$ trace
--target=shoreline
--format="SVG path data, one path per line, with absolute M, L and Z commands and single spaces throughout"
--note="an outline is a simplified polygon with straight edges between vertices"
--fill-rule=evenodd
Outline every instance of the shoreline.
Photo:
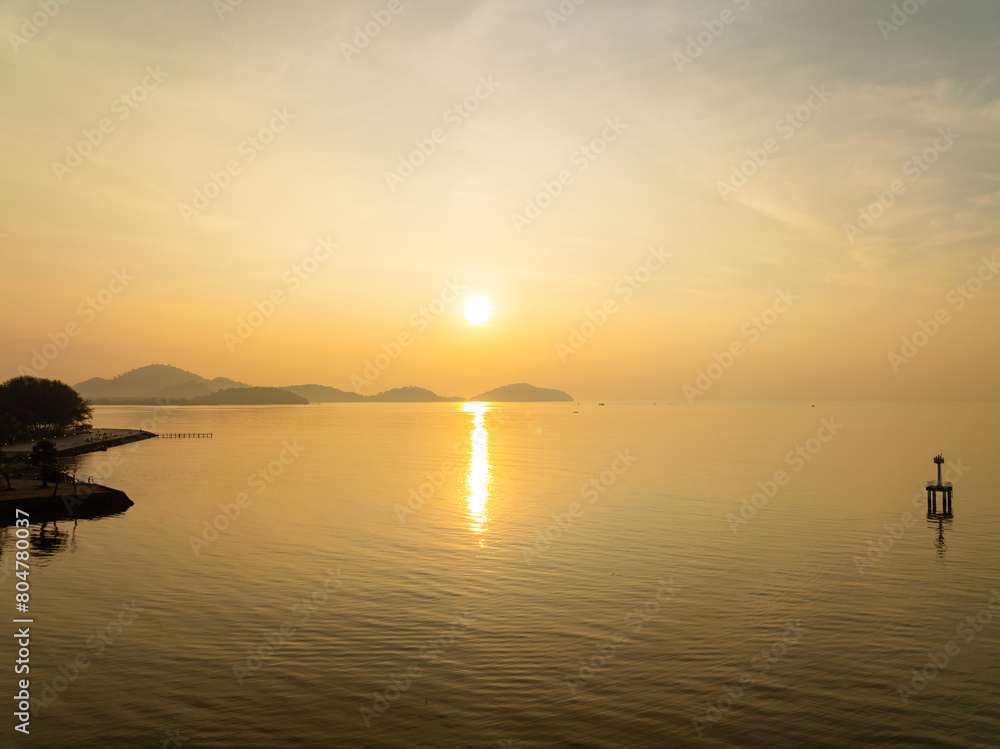
M 21 479 L 11 478 L 12 490 L 0 489 L 0 527 L 14 525 L 19 514 L 16 509 L 28 514 L 29 524 L 62 520 L 95 518 L 123 512 L 135 504 L 124 492 L 102 485 L 77 482 L 75 486 L 71 483 L 60 484 L 56 495 L 52 496 L 52 487 L 41 488 L 39 479 Z
M 154 433 L 143 430 L 125 429 L 99 429 L 86 433 L 63 437 L 47 438 L 56 445 L 56 449 L 58 457 L 66 457 L 101 451 L 105 451 L 109 448 L 157 437 Z M 29 455 L 36 441 L 32 442 L 25 442 L 5 446 L 1 449 L 5 454 L 16 456 Z
M 96 518 L 123 512 L 135 504 L 124 492 L 103 485 L 79 481 L 60 482 L 54 496 L 52 486 L 42 487 L 40 479 L 11 477 L 9 490 L 0 482 L 0 527 L 14 525 L 17 518 L 27 516 L 30 523 Z M 57 456 L 63 458 L 99 451 L 147 439 L 156 438 L 156 434 L 142 430 L 126 429 L 98 429 L 87 433 L 50 439 L 56 446 Z M 4 454 L 16 459 L 28 459 L 35 442 L 26 442 L 2 447 Z

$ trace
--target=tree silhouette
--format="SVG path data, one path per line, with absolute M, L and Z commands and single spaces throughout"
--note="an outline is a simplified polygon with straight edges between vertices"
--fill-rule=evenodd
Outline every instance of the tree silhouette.
M 25 376 L 10 379 L 0 384 L 0 441 L 7 442 L 39 436 L 60 436 L 72 428 L 79 428 L 87 425 L 92 414 L 90 406 L 72 387 L 61 381 Z
M 3 491 L 11 490 L 12 488 L 8 467 L 8 462 L 11 460 L 6 453 L 0 452 L 0 476 L 2 476 L 6 484 Z
M 33 446 L 30 461 L 38 470 L 42 483 L 40 488 L 47 488 L 49 480 L 55 483 L 52 495 L 55 497 L 63 477 L 62 470 L 57 461 L 58 452 L 54 443 L 48 440 L 41 440 Z
M 14 442 L 23 429 L 19 422 L 10 413 L 6 413 L 0 410 L 0 447 Z M 0 450 L 0 472 L 6 483 L 5 491 L 12 489 L 8 468 L 8 464 L 16 459 Z

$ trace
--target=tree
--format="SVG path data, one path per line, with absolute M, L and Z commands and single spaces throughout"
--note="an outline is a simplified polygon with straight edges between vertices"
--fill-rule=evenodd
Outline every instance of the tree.
M 6 453 L 0 451 L 0 475 L 4 478 L 6 485 L 3 491 L 11 490 L 12 488 L 8 467 L 8 462 L 11 460 Z
M 18 435 L 24 430 L 20 424 L 11 414 L 0 411 L 0 448 L 6 445 L 15 442 Z M 17 459 L 0 450 L 0 473 L 6 482 L 6 486 L 4 490 L 10 490 L 12 487 L 8 468 L 8 464 Z
M 62 470 L 57 461 L 58 452 L 54 442 L 42 439 L 33 446 L 30 461 L 38 470 L 42 483 L 40 488 L 47 488 L 49 480 L 55 483 L 52 496 L 56 496 L 59 484 L 62 482 L 63 476 Z
M 70 386 L 61 381 L 25 376 L 10 379 L 0 384 L 0 441 L 12 441 L 16 439 L 47 435 L 58 436 L 70 429 L 87 426 L 92 414 L 91 406 Z
M 13 414 L 5 408 L 5 402 L 2 395 L 0 395 L 0 445 L 5 445 L 10 444 L 16 441 L 18 436 L 24 431 L 23 426 Z

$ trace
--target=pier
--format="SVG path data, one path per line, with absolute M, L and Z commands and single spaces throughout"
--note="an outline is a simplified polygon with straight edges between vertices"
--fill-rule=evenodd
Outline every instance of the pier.
M 214 434 L 210 433 L 162 433 L 155 436 L 158 438 L 212 438 Z
M 948 517 L 952 516 L 952 493 L 953 491 L 952 482 L 942 482 L 942 464 L 944 463 L 943 454 L 939 454 L 933 459 L 937 466 L 937 482 L 931 481 L 926 484 L 927 495 L 927 512 L 929 516 L 935 516 L 939 515 Z M 938 514 L 937 507 L 937 494 L 940 492 L 942 496 L 942 511 Z

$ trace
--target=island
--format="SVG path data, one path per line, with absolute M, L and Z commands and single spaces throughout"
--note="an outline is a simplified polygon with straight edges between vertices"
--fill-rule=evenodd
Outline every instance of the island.
M 288 391 L 306 398 L 309 402 L 316 403 L 347 402 L 360 402 L 366 399 L 363 395 L 329 386 L 314 384 L 300 385 L 283 387 Z
M 306 398 L 309 402 L 318 403 L 400 402 L 449 402 L 464 401 L 465 398 L 441 396 L 427 389 L 415 386 L 407 386 L 395 388 L 372 395 L 366 395 L 342 390 L 329 386 L 312 384 L 310 385 L 288 386 L 283 389 Z
M 210 380 L 188 371 L 170 365 L 153 364 L 128 371 L 111 379 L 96 377 L 78 383 L 72 387 L 83 397 L 96 404 L 100 401 L 126 399 L 136 400 L 167 399 L 185 399 L 210 394 L 223 389 L 250 387 L 247 383 L 220 377 Z
M 186 405 L 300 405 L 310 403 L 307 399 L 286 389 L 273 387 L 245 387 L 243 388 L 227 388 L 208 394 L 195 397 L 188 400 Z
M 515 402 L 553 402 L 572 401 L 576 399 L 562 391 L 554 389 L 537 387 L 526 383 L 517 383 L 499 387 L 481 394 L 470 399 L 470 401 Z
M 375 402 L 391 402 L 395 403 L 414 402 L 464 402 L 465 398 L 457 397 L 440 396 L 424 388 L 413 386 L 405 386 L 388 390 L 378 394 L 364 397 L 364 401 Z
M 255 387 L 224 377 L 209 379 L 170 365 L 156 364 L 134 369 L 110 379 L 97 377 L 75 384 L 76 391 L 93 405 L 303 405 L 309 403 L 420 403 L 486 401 L 507 402 L 562 402 L 576 400 L 562 390 L 537 387 L 523 382 L 499 387 L 469 399 L 457 396 L 442 396 L 426 388 L 411 385 L 393 388 L 376 394 L 366 395 L 320 384 L 307 384 L 278 387 Z

